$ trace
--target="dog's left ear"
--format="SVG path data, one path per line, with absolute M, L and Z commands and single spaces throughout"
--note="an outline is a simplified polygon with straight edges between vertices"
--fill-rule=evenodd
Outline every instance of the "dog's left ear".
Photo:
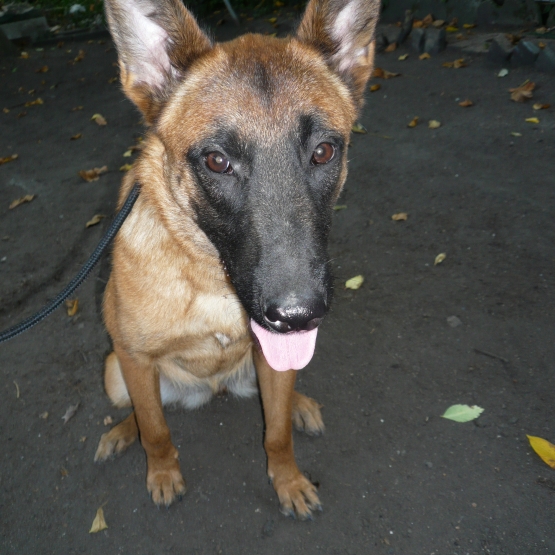
M 323 55 L 331 69 L 339 75 L 350 89 L 357 106 L 361 105 L 365 87 L 373 68 L 375 48 L 374 37 L 380 9 L 380 0 L 311 0 L 307 7 L 305 14 L 297 32 L 298 39 L 314 47 Z
M 210 39 L 201 31 L 192 15 L 184 6 L 181 0 L 106 0 L 105 5 L 107 18 L 110 30 L 118 51 L 121 74 L 121 81 L 125 92 L 144 114 L 147 123 L 153 123 L 174 87 L 183 77 L 192 63 L 203 54 L 213 48 Z

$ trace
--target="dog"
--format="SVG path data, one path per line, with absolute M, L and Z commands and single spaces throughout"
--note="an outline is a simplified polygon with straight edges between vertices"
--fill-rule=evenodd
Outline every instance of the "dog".
M 334 206 L 347 176 L 347 149 L 351 128 L 362 105 L 365 86 L 373 70 L 375 28 L 379 14 L 379 0 L 310 0 L 296 33 L 284 39 L 249 33 L 227 43 L 213 43 L 179 0 L 106 0 L 107 20 L 118 51 L 122 88 L 142 113 L 148 128 L 144 149 L 122 182 L 120 207 L 135 182 L 141 185 L 140 196 L 114 242 L 112 270 L 104 296 L 104 320 L 114 347 L 105 364 L 105 389 L 115 407 L 133 407 L 131 415 L 102 436 L 94 459 L 101 462 L 123 451 L 139 436 L 147 458 L 147 488 L 155 504 L 168 506 L 185 493 L 186 487 L 162 408 L 175 402 L 194 409 L 224 390 L 243 398 L 260 392 L 264 412 L 267 471 L 284 513 L 305 520 L 322 507 L 315 486 L 298 470 L 293 451 L 292 426 L 315 436 L 325 431 L 318 402 L 294 391 L 296 372 L 312 359 L 319 325 L 329 309 L 333 288 L 326 245 Z

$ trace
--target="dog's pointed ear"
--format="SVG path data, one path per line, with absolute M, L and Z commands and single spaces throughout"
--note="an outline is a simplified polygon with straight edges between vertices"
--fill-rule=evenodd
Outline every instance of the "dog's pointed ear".
M 365 87 L 373 68 L 375 48 L 374 36 L 380 9 L 380 0 L 310 0 L 304 16 L 297 32 L 297 39 L 314 47 L 323 55 L 331 69 L 337 73 L 348 86 L 357 105 L 361 105 Z
M 173 87 L 177 83 L 194 60 L 212 48 L 212 42 L 200 29 L 191 13 L 185 8 L 180 0 L 106 0 L 106 14 L 110 30 L 118 51 L 122 84 L 125 92 L 144 114 L 147 123 L 153 123 Z

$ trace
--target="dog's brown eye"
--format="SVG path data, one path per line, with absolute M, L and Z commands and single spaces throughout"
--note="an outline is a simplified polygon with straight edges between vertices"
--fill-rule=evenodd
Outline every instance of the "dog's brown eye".
M 232 169 L 229 161 L 222 153 L 218 152 L 210 152 L 206 157 L 206 164 L 208 168 L 212 171 L 216 173 L 231 173 Z
M 335 148 L 332 144 L 328 143 L 320 143 L 316 148 L 313 153 L 311 162 L 314 164 L 325 164 L 332 160 L 335 154 Z

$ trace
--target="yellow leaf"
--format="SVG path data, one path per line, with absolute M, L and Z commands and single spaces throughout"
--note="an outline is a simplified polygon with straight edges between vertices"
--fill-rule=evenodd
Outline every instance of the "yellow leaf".
M 407 126 L 410 128 L 413 128 L 417 126 L 419 119 L 418 115 L 411 120 Z
M 129 171 L 132 167 L 132 164 L 123 164 L 119 169 L 119 171 L 125 172 Z
M 277 22 L 277 18 L 275 17 L 271 17 L 273 18 L 268 18 L 270 19 L 266 20 L 272 24 L 273 24 Z
M 540 123 L 539 119 L 536 117 L 529 117 L 531 118 L 526 118 L 525 121 L 529 123 L 538 124 Z
M 102 507 L 98 509 L 90 530 L 89 529 L 89 533 L 96 533 L 103 530 L 108 528 L 105 520 L 103 511 Z
M 402 212 L 400 213 L 396 213 L 391 216 L 392 220 L 397 221 L 406 221 L 408 218 L 408 213 Z
M 44 103 L 42 99 L 40 97 L 36 99 L 35 100 L 26 102 L 24 106 L 27 107 L 38 105 L 42 105 Z
M 457 27 L 451 26 L 447 26 L 446 29 L 446 31 L 451 33 L 458 32 L 459 29 Z
M 381 85 L 379 84 L 374 84 L 370 86 L 370 92 L 375 92 L 381 89 Z
M 538 437 L 526 435 L 529 440 L 530 444 L 534 450 L 542 459 L 542 460 L 552 468 L 555 469 L 555 446 L 546 440 Z
M 105 218 L 107 216 L 100 214 L 95 214 L 86 224 L 86 228 L 96 225 L 101 221 L 101 219 Z
M 131 157 L 132 155 L 132 150 L 126 150 L 128 151 L 124 152 L 123 157 Z
M 75 299 L 69 299 L 65 301 L 65 305 L 67 310 L 67 314 L 69 317 L 73 317 L 77 312 L 78 310 L 78 306 L 79 302 L 77 298 Z
M 18 154 L 11 154 L 13 155 L 1 158 L 0 159 L 0 165 L 13 161 L 17 159 L 18 159 Z
M 446 258 L 446 253 L 441 253 L 437 255 L 434 262 L 434 266 L 439 264 L 445 260 Z
M 521 137 L 522 135 L 521 133 L 517 132 L 511 132 L 511 135 L 515 137 Z
M 345 286 L 348 289 L 356 290 L 360 288 L 364 281 L 364 277 L 362 275 L 358 275 L 346 281 Z
M 476 27 L 476 24 L 474 23 L 470 24 L 466 23 L 464 25 L 463 23 L 463 28 L 467 29 L 471 29 Z
M 367 130 L 360 122 L 356 122 L 358 123 L 353 124 L 352 128 L 352 132 L 360 134 L 367 134 Z
M 547 44 L 543 42 L 539 42 L 538 45 L 539 48 L 541 49 L 545 49 L 546 45 Z
M 419 56 L 420 61 L 421 60 L 423 60 L 430 59 L 431 57 L 429 53 L 424 53 Z
M 436 129 L 440 127 L 442 123 L 436 120 L 430 120 L 428 124 L 428 127 L 431 129 Z
M 24 203 L 30 202 L 37 196 L 28 194 L 23 197 L 13 200 L 9 206 L 10 210 Z
M 404 54 L 398 57 L 398 60 L 402 61 L 406 60 L 409 56 L 409 54 L 407 53 L 405 54 Z
M 94 114 L 91 118 L 91 120 L 96 122 L 99 126 L 103 126 L 107 125 L 107 121 L 106 120 L 102 115 L 97 113 L 98 114 Z

